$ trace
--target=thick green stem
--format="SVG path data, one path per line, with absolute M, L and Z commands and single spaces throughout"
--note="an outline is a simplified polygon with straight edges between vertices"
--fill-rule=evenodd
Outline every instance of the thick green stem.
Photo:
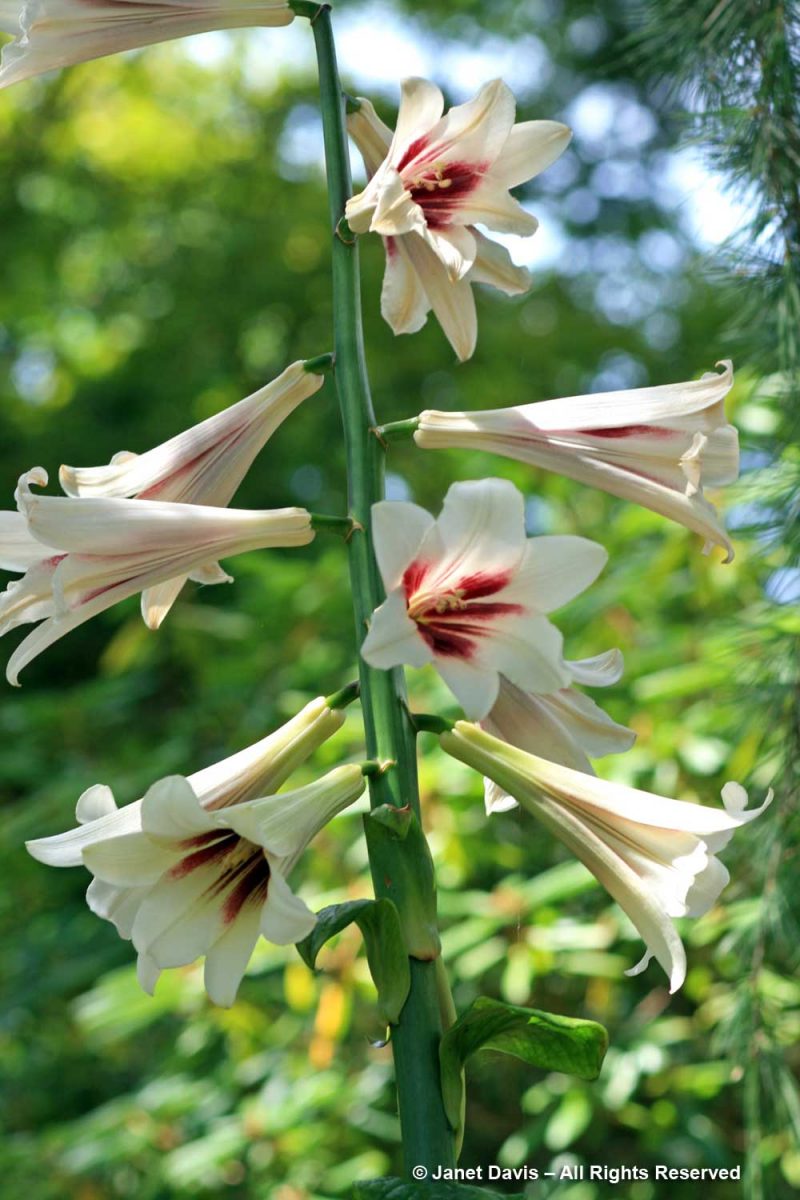
M 357 239 L 341 235 L 345 204 L 352 192 L 345 121 L 345 98 L 339 82 L 329 8 L 322 5 L 312 18 L 317 53 L 330 208 L 335 334 L 335 377 L 342 415 L 348 467 L 349 513 L 357 524 L 348 544 L 358 648 L 363 640 L 371 614 L 384 598 L 371 541 L 371 506 L 383 497 L 383 447 L 372 431 L 376 423 L 371 402 L 363 348 Z M 442 1104 L 438 1057 L 442 1026 L 435 962 L 412 961 L 412 987 L 392 1039 L 406 1168 L 454 1165 L 454 1141 Z M 392 767 L 368 779 L 372 808 L 387 804 L 419 811 L 414 730 L 406 711 L 403 671 L 377 671 L 360 660 L 361 693 L 368 756 Z M 392 897 L 392 866 L 383 853 L 380 870 L 373 861 L 373 879 L 376 895 Z M 398 839 L 394 848 L 399 876 L 403 855 L 409 852 L 409 840 Z

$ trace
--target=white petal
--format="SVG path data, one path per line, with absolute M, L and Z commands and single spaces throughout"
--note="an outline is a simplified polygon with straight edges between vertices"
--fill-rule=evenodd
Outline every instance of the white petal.
M 141 988 L 149 995 L 153 995 L 159 978 L 161 973 L 160 969 L 154 960 L 148 954 L 140 953 L 137 958 L 137 979 Z
M 474 720 L 480 720 L 486 716 L 496 701 L 500 683 L 499 674 L 483 666 L 476 666 L 462 659 L 437 656 L 435 662 L 437 671 L 458 700 L 467 716 Z
M 370 626 L 361 648 L 361 655 L 371 666 L 382 669 L 405 664 L 416 667 L 421 667 L 432 661 L 433 655 L 420 634 L 417 625 L 408 616 L 405 597 L 402 589 L 395 589 L 372 615 Z
M 604 548 L 597 543 L 585 538 L 568 535 L 535 536 L 528 540 L 524 559 L 508 588 L 503 598 L 516 599 L 543 614 L 561 607 L 587 588 L 597 577 L 607 562 L 608 556 Z
M 366 232 L 364 222 L 365 216 L 370 215 L 368 229 L 385 237 L 407 234 L 413 231 L 422 232 L 425 228 L 425 219 L 421 208 L 411 197 L 398 173 L 391 166 L 385 166 L 360 196 L 348 201 L 345 210 L 347 220 L 351 228 L 358 233 Z
M 93 878 L 87 890 L 86 897 L 88 908 L 98 916 L 113 923 L 122 938 L 129 940 L 138 908 L 148 891 L 149 887 L 133 888 L 120 887 L 97 878 Z
M 400 585 L 405 570 L 415 558 L 426 535 L 435 523 L 431 514 L 420 506 L 408 502 L 382 501 L 372 505 L 372 525 L 375 554 L 385 589 L 389 593 Z
M 451 282 L 456 283 L 465 278 L 471 270 L 477 256 L 477 240 L 470 230 L 458 225 L 451 225 L 440 230 L 427 228 L 421 231 L 423 238 L 443 264 Z
M 27 521 L 21 513 L 12 511 L 0 511 L 0 568 L 7 571 L 24 572 L 44 559 L 56 553 L 53 549 L 45 546 L 29 532 Z
M 511 130 L 500 154 L 492 166 L 492 178 L 507 189 L 515 187 L 531 179 L 543 171 L 561 155 L 571 140 L 572 134 L 568 127 L 558 122 L 546 120 L 537 120 L 515 124 Z
M 609 754 L 626 752 L 637 739 L 634 731 L 617 723 L 590 698 L 572 689 L 563 689 L 558 692 L 543 698 L 552 713 L 586 754 L 593 758 L 603 757 Z M 586 768 L 565 761 L 564 765 L 580 771 Z M 543 757 L 563 762 L 556 756 L 544 752 Z M 531 746 L 531 752 L 538 753 Z
M 261 915 L 260 926 L 261 934 L 272 943 L 279 945 L 293 944 L 303 939 L 313 931 L 317 920 L 316 916 L 301 899 L 295 896 L 282 876 L 278 871 L 273 870 L 270 877 L 268 895 Z
M 260 934 L 259 926 L 260 912 L 256 906 L 249 905 L 206 952 L 204 968 L 204 981 L 206 990 L 212 1002 L 222 1007 L 229 1007 L 234 1003 L 238 989 Z M 270 880 L 270 889 L 274 881 L 274 874 Z
M 521 493 L 509 482 L 498 478 L 454 483 L 448 490 L 437 525 L 443 548 L 444 562 L 436 572 L 436 579 L 473 573 L 488 574 L 516 572 L 526 553 L 526 541 L 524 521 L 524 503 Z
M 161 969 L 185 965 L 194 961 L 210 947 L 232 923 L 225 921 L 223 914 L 224 895 L 218 895 L 219 869 L 212 864 L 179 876 L 164 876 L 150 889 L 140 905 L 132 929 L 132 940 L 137 952 L 149 954 Z
M 381 314 L 395 334 L 414 333 L 424 326 L 430 306 L 421 282 L 408 257 L 399 250 L 395 238 L 385 238 L 386 259 L 381 296 Z
M 454 283 L 449 277 L 446 269 L 437 256 L 419 235 L 411 234 L 397 241 L 399 252 L 406 254 L 418 275 L 428 301 L 448 340 L 461 361 L 469 359 L 474 352 L 477 336 L 477 318 L 470 285 L 465 279 Z
M 624 668 L 624 660 L 620 649 L 612 649 L 598 655 L 580 660 L 568 661 L 567 666 L 575 682 L 588 686 L 601 687 L 610 686 L 618 682 L 622 676 Z
M 141 802 L 136 802 L 67 831 L 62 834 L 27 842 L 26 847 L 32 857 L 48 865 L 62 867 L 83 865 L 83 850 L 95 842 L 136 832 L 141 829 Z
M 83 863 L 95 876 L 117 887 L 130 888 L 145 888 L 155 883 L 165 871 L 169 870 L 178 859 L 179 851 L 159 846 L 143 833 L 134 832 L 93 842 L 83 849 Z
M 444 98 L 439 88 L 432 82 L 423 78 L 410 77 L 403 80 L 401 86 L 401 96 L 395 133 L 390 152 L 390 160 L 396 164 L 404 155 L 412 143 L 425 136 L 440 119 L 444 108 Z
M 471 163 L 493 163 L 500 154 L 513 125 L 515 110 L 515 101 L 512 93 L 502 80 L 497 79 L 484 85 L 472 100 L 452 108 L 429 132 L 425 147 L 410 161 L 408 170 L 412 172 L 415 162 L 426 161 L 447 164 L 453 161 Z
M 336 815 L 360 796 L 366 787 L 360 765 L 348 764 L 334 769 L 308 785 L 272 796 L 259 798 L 218 810 L 217 819 L 220 825 L 232 829 L 249 842 L 268 851 L 270 860 L 287 858 L 295 861 L 315 835 Z
M 87 824 L 119 811 L 112 791 L 108 786 L 100 784 L 91 787 L 82 793 L 77 802 L 76 809 L 76 818 L 80 824 Z
M 528 291 L 531 284 L 531 274 L 527 269 L 514 264 L 508 251 L 505 247 L 488 238 L 477 230 L 473 229 L 472 233 L 476 240 L 477 254 L 468 278 L 470 282 L 483 283 L 494 287 L 509 295 L 518 295 Z
M 563 659 L 563 636 L 543 615 L 524 613 L 520 615 L 502 618 L 493 625 L 479 644 L 477 659 L 481 664 L 493 669 L 527 691 L 543 693 L 553 692 L 568 685 L 570 676 Z M 498 593 L 498 600 L 505 601 L 506 592 Z
M 467 225 L 482 224 L 494 231 L 521 236 L 532 236 L 538 228 L 538 222 L 503 186 L 499 186 L 490 172 L 479 184 L 459 205 L 455 219 L 460 223 Z
M 188 577 L 183 575 L 145 589 L 142 593 L 141 600 L 141 610 L 143 621 L 148 628 L 155 631 L 160 627 L 175 601 L 186 583 Z
M 357 111 L 347 115 L 347 128 L 362 156 L 368 176 L 374 175 L 388 154 L 392 139 L 392 132 L 378 116 L 371 102 L 363 97 L 358 98 L 359 107 Z
M 215 821 L 203 809 L 188 780 L 180 776 L 171 776 L 158 781 L 147 792 L 142 800 L 142 828 L 149 838 L 171 843 L 189 838 L 217 828 Z

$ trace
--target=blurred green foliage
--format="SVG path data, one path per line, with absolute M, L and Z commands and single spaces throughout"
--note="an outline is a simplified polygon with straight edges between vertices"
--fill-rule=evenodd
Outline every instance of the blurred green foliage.
M 321 536 L 311 548 L 239 558 L 232 588 L 188 589 L 158 634 L 146 631 L 132 600 L 68 636 L 28 670 L 21 693 L 0 687 L 1 779 L 4 818 L 0 1048 L 3 1070 L 2 1200 L 176 1200 L 192 1196 L 316 1200 L 347 1196 L 353 1182 L 399 1169 L 390 1061 L 356 927 L 322 952 L 317 976 L 293 952 L 261 945 L 232 1011 L 214 1010 L 204 997 L 197 967 L 165 974 L 152 1001 L 137 989 L 129 947 L 85 909 L 83 872 L 47 870 L 24 854 L 23 840 L 68 828 L 79 792 L 102 780 L 126 803 L 168 772 L 188 773 L 258 738 L 314 695 L 330 692 L 355 675 L 346 563 L 340 542 Z M 292 360 L 329 350 L 331 319 L 325 212 L 309 56 L 272 63 L 271 52 L 291 30 L 203 41 L 213 54 L 167 45 L 12 88 L 0 101 L 0 478 L 8 506 L 22 469 L 103 463 L 118 449 L 143 450 L 260 386 Z M 757 985 L 785 1082 L 776 1121 L 757 1146 L 777 1197 L 800 1184 L 800 1106 L 791 1081 L 800 1029 L 800 983 L 773 970 L 747 977 L 736 946 L 760 926 L 760 865 L 744 830 L 725 855 L 734 879 L 714 912 L 685 928 L 691 966 L 684 990 L 671 999 L 656 965 L 634 980 L 622 973 L 640 957 L 637 934 L 584 869 L 520 813 L 484 818 L 480 780 L 421 738 L 424 817 L 438 869 L 444 950 L 459 1012 L 481 994 L 604 1022 L 612 1044 L 599 1082 L 582 1083 L 489 1054 L 470 1061 L 464 1165 L 598 1163 L 611 1165 L 740 1166 L 747 1143 L 739 1054 L 717 1036 L 745 989 Z M 426 407 L 484 407 L 608 387 L 691 378 L 731 351 L 723 336 L 733 307 L 705 276 L 677 204 L 665 202 L 664 156 L 675 135 L 617 55 L 624 5 L 579 3 L 406 5 L 411 34 L 483 71 L 478 53 L 529 56 L 533 68 L 519 117 L 562 116 L 580 95 L 593 113 L 613 105 L 605 131 L 577 136 L 562 172 L 529 187 L 536 211 L 558 213 L 565 249 L 519 301 L 481 292 L 479 351 L 459 368 L 437 326 L 397 342 L 378 316 L 382 248 L 364 241 L 366 336 L 379 420 L 400 419 Z M 479 455 L 425 454 L 403 445 L 390 452 L 389 489 L 437 509 L 451 480 L 497 473 L 530 495 L 530 531 L 581 533 L 606 545 L 611 561 L 600 582 L 558 616 L 572 658 L 620 645 L 628 662 L 624 681 L 598 700 L 640 735 L 629 755 L 600 765 L 604 774 L 667 794 L 712 803 L 726 778 L 749 779 L 760 795 L 773 773 L 782 733 L 767 702 L 738 683 L 777 634 L 800 630 L 796 608 L 768 603 L 762 586 L 781 549 L 740 539 L 732 566 L 702 556 L 693 536 L 653 515 L 562 480 Z M 318 511 L 342 511 L 344 475 L 334 391 L 329 382 L 272 439 L 236 498 L 240 505 L 305 504 Z M 345 813 L 318 838 L 298 871 L 301 892 L 314 907 L 370 894 L 359 818 Z M 531 1184 L 536 1198 L 667 1200 L 676 1186 L 651 1182 Z M 774 420 L 763 383 L 743 367 L 731 399 L 746 438 Z M 414 704 L 455 714 L 450 696 L 429 672 L 409 672 Z M 360 752 L 358 713 L 303 776 Z M 371 11 L 341 4 L 343 20 L 368 33 Z M 735 513 L 744 526 L 754 494 L 746 474 Z M 611 187 L 599 168 L 612 158 L 631 186 Z M 377 98 L 388 119 L 397 89 L 389 78 Z M 703 1184 L 709 1200 L 728 1200 L 734 1184 Z

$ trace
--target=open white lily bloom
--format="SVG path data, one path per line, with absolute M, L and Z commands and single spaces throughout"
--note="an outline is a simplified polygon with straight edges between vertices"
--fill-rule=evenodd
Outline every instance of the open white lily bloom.
M 284 0 L 117 0 L 3 0 L 0 10 L 0 30 L 17 35 L 16 40 L 4 48 L 0 68 L 0 88 L 55 69 L 115 53 L 207 31 L 258 26 L 282 26 L 291 23 L 295 14 Z
M 44 621 L 15 650 L 6 669 L 9 682 L 17 684 L 19 671 L 56 640 L 119 601 L 163 581 L 184 576 L 209 584 L 229 579 L 217 565 L 217 559 L 259 548 L 305 545 L 315 538 L 310 515 L 305 509 L 241 510 L 141 500 L 36 496 L 30 492 L 30 484 L 47 485 L 47 474 L 39 467 L 21 476 L 16 494 L 19 510 L 24 514 L 31 534 L 56 553 L 30 567 L 21 579 L 13 581 L 0 596 L 0 636 L 21 623 Z
M 572 135 L 564 124 L 543 120 L 515 124 L 515 98 L 501 79 L 485 84 L 474 99 L 443 114 L 444 100 L 440 89 L 425 79 L 411 78 L 403 82 L 397 125 L 394 133 L 379 119 L 370 101 L 359 98 L 360 109 L 348 117 L 348 129 L 362 155 L 369 180 L 366 188 L 347 202 L 346 218 L 354 233 L 376 232 L 385 239 L 386 265 L 381 302 L 382 315 L 396 334 L 418 331 L 432 308 L 459 359 L 465 360 L 473 354 L 478 330 L 471 282 L 487 283 L 511 295 L 526 291 L 530 285 L 529 271 L 514 265 L 506 249 L 474 228 L 478 223 L 502 233 L 529 235 L 536 231 L 537 222 L 508 192 L 549 166 L 565 149 Z
M 420 448 L 475 448 L 553 471 L 638 503 L 686 526 L 706 538 L 706 552 L 716 543 L 725 548 L 729 562 L 735 552 L 715 510 L 703 494 L 703 486 L 718 487 L 735 481 L 738 475 L 738 433 L 726 420 L 723 400 L 733 384 L 732 363 L 724 361 L 721 372 L 704 374 L 702 379 L 676 384 L 586 395 L 479 412 L 422 412 L 414 437 Z
M 762 805 L 746 812 L 747 794 L 737 783 L 727 783 L 721 792 L 725 807 L 721 810 L 670 799 L 607 781 L 559 765 L 511 746 L 474 725 L 458 721 L 453 731 L 440 736 L 445 751 L 487 776 L 537 818 L 581 860 L 630 917 L 648 947 L 643 960 L 627 973 L 640 973 L 654 956 L 669 976 L 671 993 L 679 989 L 686 976 L 686 955 L 671 918 L 703 915 L 713 906 L 729 879 L 729 873 L 715 855 L 727 845 L 735 830 L 758 817 L 772 800 L 771 791 Z
M 549 693 L 569 685 L 571 676 L 562 658 L 562 636 L 544 615 L 568 602 L 595 580 L 608 558 L 604 548 L 589 540 L 570 536 L 526 537 L 523 497 L 507 480 L 492 479 L 452 484 L 438 519 L 414 503 L 384 501 L 372 506 L 375 553 L 388 598 L 374 613 L 362 650 L 363 658 L 374 667 L 386 669 L 402 664 L 420 667 L 432 663 L 472 719 L 485 718 L 498 698 L 501 674 L 522 688 Z
M 306 399 L 319 390 L 325 377 L 307 370 L 302 360 L 291 364 L 276 380 L 241 401 L 141 455 L 124 452 L 117 453 L 108 466 L 89 468 L 60 467 L 59 480 L 66 494 L 76 497 L 129 497 L 224 507 L 229 503 L 258 453 L 281 423 Z M 142 615 L 149 628 L 159 627 L 187 580 L 185 575 L 147 589 L 142 594 Z M 220 582 L 228 577 L 219 573 Z
M 594 774 L 590 759 L 628 751 L 637 737 L 634 731 L 615 722 L 591 699 L 570 686 L 549 694 L 541 695 L 522 690 L 503 677 L 496 703 L 482 725 L 488 732 L 527 752 L 579 771 Z M 622 655 L 617 649 L 594 657 L 564 664 L 575 682 L 591 686 L 608 686 L 618 681 L 623 669 Z M 517 801 L 487 777 L 484 781 L 486 813 L 504 811 L 516 807 Z
M 210 811 L 200 800 L 188 780 L 176 775 L 155 783 L 136 807 L 134 826 L 125 832 L 101 831 L 94 821 L 95 838 L 83 845 L 82 861 L 95 877 L 87 898 L 93 910 L 113 921 L 123 937 L 130 938 L 138 954 L 139 979 L 145 990 L 152 992 L 162 969 L 186 965 L 205 955 L 205 986 L 212 1001 L 223 1006 L 231 1006 L 259 935 L 280 946 L 295 943 L 311 933 L 317 917 L 291 890 L 285 880 L 309 842 L 330 819 L 361 796 L 366 783 L 360 765 L 338 767 L 317 781 L 296 790 L 228 804 Z M 28 846 L 35 855 L 36 842 Z

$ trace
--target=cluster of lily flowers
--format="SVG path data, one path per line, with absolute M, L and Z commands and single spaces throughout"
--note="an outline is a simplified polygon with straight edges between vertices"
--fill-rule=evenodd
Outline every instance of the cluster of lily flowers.
M 669 799 L 596 778 L 591 759 L 628 750 L 635 737 L 575 686 L 604 687 L 619 680 L 623 662 L 618 649 L 570 662 L 550 615 L 588 587 L 606 565 L 605 549 L 576 536 L 526 536 L 522 493 L 506 480 L 492 478 L 451 485 L 438 518 L 415 504 L 383 501 L 373 507 L 371 536 L 387 599 L 374 613 L 360 653 L 375 669 L 433 666 L 467 717 L 438 735 L 445 751 L 483 774 L 487 814 L 522 805 L 579 858 L 627 913 L 647 945 L 637 973 L 655 956 L 676 990 L 686 975 L 686 956 L 672 918 L 701 915 L 714 905 L 729 876 L 716 854 L 770 802 L 751 810 L 739 784 L 725 784 L 722 809 Z M 53 866 L 83 865 L 92 873 L 88 905 L 135 945 L 141 986 L 152 992 L 160 971 L 205 958 L 205 986 L 215 1003 L 231 1005 L 257 940 L 294 944 L 312 932 L 317 917 L 291 890 L 286 878 L 314 835 L 362 794 L 373 763 L 346 764 L 305 786 L 280 792 L 290 775 L 343 724 L 347 693 L 313 701 L 283 727 L 224 761 L 190 775 L 157 780 L 142 799 L 119 809 L 110 788 L 97 784 L 79 797 L 74 830 L 27 843 L 33 857 Z M 0 514 L 0 567 L 19 575 L 0 596 L 0 635 L 22 624 L 35 625 L 9 658 L 8 681 L 53 642 L 118 601 L 139 593 L 145 624 L 157 630 L 188 580 L 206 584 L 232 582 L 219 560 L 258 549 L 307 545 L 321 522 L 305 509 L 243 510 L 228 507 L 246 472 L 278 426 L 325 382 L 320 359 L 297 362 L 253 395 L 144 454 L 119 453 L 107 467 L 60 468 L 63 496 L 41 494 L 48 475 L 38 466 L 19 477 L 15 510 Z M 487 283 L 513 295 L 528 288 L 528 275 L 481 229 L 530 235 L 537 223 L 508 191 L 544 169 L 566 148 L 570 131 L 553 120 L 515 124 L 514 97 L 499 79 L 445 115 L 442 92 L 427 80 L 405 80 L 395 131 L 384 125 L 367 99 L 357 101 L 348 126 L 366 164 L 367 186 L 347 203 L 346 220 L 354 234 L 378 233 L 387 253 L 381 312 L 397 334 L 417 331 L 432 310 L 460 360 L 470 357 L 478 334 L 471 284 Z M 551 471 L 643 505 L 683 525 L 733 556 L 730 540 L 703 489 L 731 483 L 738 475 L 738 440 L 723 410 L 733 380 L 730 362 L 685 383 L 534 402 L 470 413 L 425 411 L 401 425 L 422 449 L 465 447 Z M 17 35 L 2 59 L 0 86 L 67 64 L 203 30 L 289 23 L 295 14 L 283 0 L 128 0 L 0 0 L 0 28 Z

